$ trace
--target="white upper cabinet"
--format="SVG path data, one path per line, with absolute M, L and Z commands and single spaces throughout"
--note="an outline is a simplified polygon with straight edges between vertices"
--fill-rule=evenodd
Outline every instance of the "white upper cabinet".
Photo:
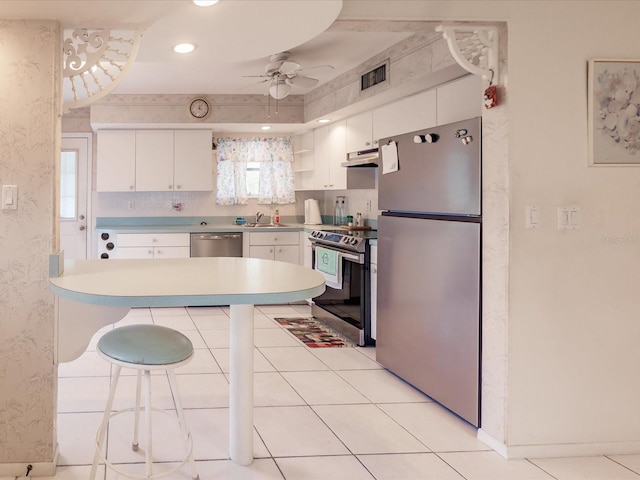
M 482 78 L 477 75 L 470 75 L 441 86 L 436 89 L 437 93 L 437 124 L 442 125 L 463 120 L 470 118 L 482 116 L 483 100 Z
M 328 140 L 329 136 L 329 126 L 324 126 L 314 130 L 314 183 L 315 189 L 321 190 L 330 188 L 330 173 L 329 169 L 330 165 L 330 152 Z
M 377 140 L 374 143 L 372 123 L 373 122 L 372 111 L 369 111 L 350 117 L 346 121 L 346 149 L 348 153 L 371 149 L 377 147 Z
M 424 91 L 382 106 L 373 110 L 373 138 L 377 141 L 382 138 L 432 127 L 436 125 L 436 92 L 434 88 L 433 90 Z
M 346 158 L 346 121 L 342 120 L 314 130 L 314 181 L 315 189 L 320 190 L 342 190 L 347 188 L 347 184 L 346 169 L 340 165 Z
M 212 156 L 212 134 L 210 130 L 151 130 L 103 130 L 98 132 L 97 161 L 97 191 L 109 192 L 140 191 L 213 191 Z
M 136 191 L 174 191 L 174 130 L 137 130 L 136 135 L 135 153 L 136 163 Z
M 210 130 L 176 130 L 174 142 L 174 191 L 213 191 L 212 154 L 212 134 Z
M 328 139 L 329 145 L 329 184 L 331 189 L 343 190 L 347 188 L 347 169 L 341 165 L 346 159 L 347 150 L 346 147 L 346 121 L 338 121 L 329 125 Z
M 136 140 L 135 131 L 102 130 L 97 132 L 97 172 L 96 192 L 116 192 L 135 191 L 136 180 L 135 175 L 136 162 L 135 155 L 135 148 Z

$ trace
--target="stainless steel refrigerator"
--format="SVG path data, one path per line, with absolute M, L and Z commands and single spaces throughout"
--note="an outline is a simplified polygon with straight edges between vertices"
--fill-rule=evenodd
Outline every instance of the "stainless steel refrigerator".
M 481 280 L 481 122 L 480 117 L 379 140 L 381 152 L 378 200 L 382 213 L 378 221 L 378 289 L 376 355 L 381 364 L 475 426 L 480 426 L 480 353 L 481 331 L 480 314 Z

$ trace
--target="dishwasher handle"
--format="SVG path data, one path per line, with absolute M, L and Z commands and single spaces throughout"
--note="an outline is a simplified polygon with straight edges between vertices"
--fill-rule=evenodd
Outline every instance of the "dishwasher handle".
M 198 240 L 220 240 L 239 239 L 241 238 L 241 234 L 198 234 L 197 237 Z

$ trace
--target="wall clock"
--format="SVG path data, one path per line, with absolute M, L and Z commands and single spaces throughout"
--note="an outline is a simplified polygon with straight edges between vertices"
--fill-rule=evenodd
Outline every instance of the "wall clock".
M 189 112 L 192 117 L 201 120 L 206 118 L 210 113 L 211 109 L 209 104 L 207 100 L 201 97 L 196 98 L 192 99 L 189 105 Z

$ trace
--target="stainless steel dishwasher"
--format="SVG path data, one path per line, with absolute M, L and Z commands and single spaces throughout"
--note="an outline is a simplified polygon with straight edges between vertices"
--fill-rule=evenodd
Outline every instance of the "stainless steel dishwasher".
M 190 257 L 242 257 L 242 233 L 233 232 L 225 233 L 220 231 L 215 233 L 192 233 L 190 243 Z

